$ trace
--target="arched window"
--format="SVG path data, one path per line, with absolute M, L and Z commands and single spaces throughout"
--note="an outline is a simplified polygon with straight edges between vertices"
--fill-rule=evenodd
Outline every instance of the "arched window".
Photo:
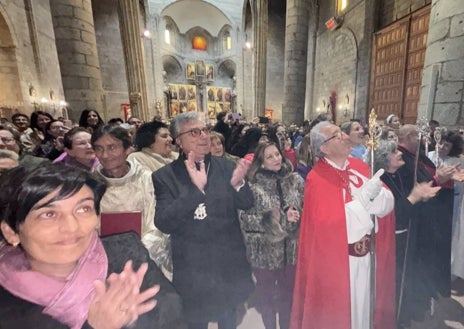
M 223 36 L 223 48 L 225 51 L 233 49 L 232 48 L 232 39 L 229 31 L 226 31 Z
M 166 25 L 164 33 L 164 37 L 165 43 L 170 45 L 171 43 L 171 32 L 172 28 L 170 24 Z

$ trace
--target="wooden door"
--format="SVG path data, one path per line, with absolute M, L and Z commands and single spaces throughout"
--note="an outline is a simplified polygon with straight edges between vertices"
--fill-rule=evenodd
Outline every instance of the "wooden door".
M 417 105 L 419 101 L 423 66 L 425 57 L 426 44 L 430 13 L 430 5 L 416 12 L 375 33 L 372 56 L 370 92 L 370 105 L 368 111 L 374 107 L 380 119 L 385 119 L 389 114 L 394 114 L 400 117 L 402 123 L 415 123 L 417 116 Z

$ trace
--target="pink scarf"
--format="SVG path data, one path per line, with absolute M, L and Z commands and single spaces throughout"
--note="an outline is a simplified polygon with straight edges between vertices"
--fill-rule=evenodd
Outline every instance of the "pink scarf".
M 22 249 L 6 245 L 0 249 L 0 284 L 12 294 L 20 298 L 45 307 L 43 313 L 48 315 L 74 329 L 81 328 L 86 321 L 91 301 L 94 295 L 94 281 L 106 279 L 108 268 L 108 260 L 102 244 L 96 233 L 94 233 L 89 247 L 79 260 L 73 272 L 67 277 L 64 282 L 29 269 L 28 257 Z

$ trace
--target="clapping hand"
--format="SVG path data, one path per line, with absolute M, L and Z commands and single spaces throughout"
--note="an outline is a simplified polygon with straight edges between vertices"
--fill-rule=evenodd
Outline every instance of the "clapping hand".
M 156 285 L 142 292 L 139 291 L 148 268 L 146 263 L 142 264 L 136 273 L 132 268 L 132 261 L 128 261 L 125 265 L 123 270 L 120 274 L 112 273 L 105 282 L 99 281 L 95 281 L 95 296 L 92 301 L 89 310 L 87 322 L 95 329 L 117 329 L 134 324 L 140 315 L 150 311 L 156 306 L 156 301 L 151 299 L 156 295 L 160 287 Z
M 457 167 L 458 169 L 459 164 L 451 166 L 446 166 L 442 165 L 436 169 L 436 173 L 437 179 L 440 184 L 446 183 L 448 181 L 455 175 L 458 170 Z
M 195 162 L 195 155 L 193 151 L 189 152 L 187 160 L 184 161 L 187 171 L 190 177 L 192 182 L 198 189 L 204 193 L 204 189 L 206 185 L 207 181 L 207 174 L 205 169 L 205 165 L 204 161 L 200 161 L 199 165 L 199 169 L 197 169 L 197 166 Z
M 232 175 L 230 182 L 233 188 L 237 190 L 243 183 L 245 177 L 251 164 L 251 162 L 245 159 L 240 159 Z

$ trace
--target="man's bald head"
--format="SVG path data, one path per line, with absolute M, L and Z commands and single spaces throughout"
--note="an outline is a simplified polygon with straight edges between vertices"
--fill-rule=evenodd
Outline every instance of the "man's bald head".
M 404 147 L 413 154 L 416 151 L 418 143 L 418 135 L 417 128 L 415 125 L 407 124 L 402 126 L 401 126 L 398 132 L 398 144 L 402 145 Z

